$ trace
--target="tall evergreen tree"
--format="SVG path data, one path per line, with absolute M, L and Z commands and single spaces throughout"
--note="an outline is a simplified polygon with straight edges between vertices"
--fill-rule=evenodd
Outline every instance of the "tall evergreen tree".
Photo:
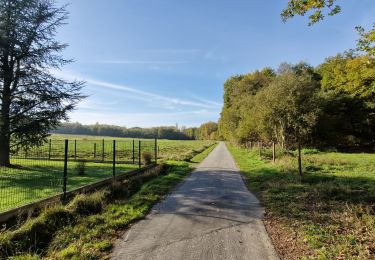
M 69 111 L 73 110 L 78 101 L 83 98 L 81 91 L 84 82 L 75 81 L 71 82 L 58 78 L 52 73 L 52 69 L 58 69 L 72 61 L 62 57 L 61 52 L 68 46 L 59 42 L 55 39 L 57 29 L 66 21 L 68 13 L 65 6 L 58 7 L 55 1 L 51 0 L 0 0 L 0 98 L 1 102 L 0 121 L 0 166 L 10 166 L 10 153 L 12 149 L 39 144 L 45 139 L 51 129 L 57 126 L 60 120 L 66 119 Z

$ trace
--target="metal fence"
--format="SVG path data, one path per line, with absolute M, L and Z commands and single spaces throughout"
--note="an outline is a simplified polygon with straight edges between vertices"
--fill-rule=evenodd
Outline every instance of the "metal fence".
M 108 178 L 139 168 L 148 163 L 157 162 L 157 140 L 107 140 L 50 140 L 42 146 L 19 150 L 11 154 L 11 167 L 0 167 L 0 213 L 33 202 L 66 192 Z

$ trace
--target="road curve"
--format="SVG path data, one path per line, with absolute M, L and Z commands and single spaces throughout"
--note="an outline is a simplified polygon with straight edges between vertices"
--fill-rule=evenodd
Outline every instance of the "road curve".
M 185 181 L 171 194 L 163 201 L 155 206 L 150 214 L 143 220 L 133 226 L 116 242 L 111 258 L 120 259 L 185 260 L 205 260 L 254 259 L 258 260 L 265 259 L 279 259 L 268 236 L 261 219 L 264 211 L 256 197 L 249 192 L 244 184 L 238 169 L 231 155 L 222 141 Z

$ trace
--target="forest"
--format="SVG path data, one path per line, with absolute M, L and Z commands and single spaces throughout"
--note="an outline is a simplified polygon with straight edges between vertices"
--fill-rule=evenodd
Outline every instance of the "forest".
M 64 134 L 85 135 L 118 137 L 139 138 L 152 138 L 176 140 L 197 140 L 201 139 L 206 140 L 215 140 L 218 127 L 216 123 L 212 122 L 203 123 L 200 127 L 190 127 L 190 128 L 174 126 L 165 126 L 145 128 L 136 127 L 130 128 L 112 125 L 101 124 L 97 123 L 93 125 L 84 125 L 78 122 L 74 123 L 65 122 L 67 123 L 62 123 L 59 127 L 51 131 L 51 133 Z
M 247 74 L 231 76 L 224 84 L 224 105 L 219 122 L 219 132 L 224 139 L 240 144 L 252 141 L 275 142 L 291 147 L 299 144 L 309 147 L 346 151 L 373 151 L 375 144 L 375 74 L 374 47 L 366 39 L 370 36 L 362 34 L 358 44 L 358 48 L 326 59 L 323 63 L 315 67 L 303 62 L 296 64 L 282 63 L 277 70 L 270 68 L 264 68 Z

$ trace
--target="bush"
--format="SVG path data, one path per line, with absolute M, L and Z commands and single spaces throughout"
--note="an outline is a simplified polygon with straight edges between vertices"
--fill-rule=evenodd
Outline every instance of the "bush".
M 96 214 L 101 212 L 103 208 L 105 197 L 105 192 L 103 191 L 99 191 L 88 195 L 80 194 L 76 196 L 73 200 L 68 206 L 68 208 L 72 210 L 74 212 L 80 215 L 89 215 Z
M 167 170 L 167 165 L 165 164 L 161 164 L 154 168 L 148 170 L 144 173 L 141 175 L 135 176 L 124 182 L 125 188 L 128 192 L 128 196 L 129 196 L 135 193 L 140 190 L 143 184 L 147 182 L 160 175 L 166 174 Z
M 54 233 L 62 227 L 73 223 L 75 219 L 72 213 L 60 206 L 49 208 L 47 208 L 41 215 L 36 218 L 29 220 L 18 229 L 14 231 L 9 231 L 0 235 L 0 259 L 6 259 L 8 256 L 17 254 L 19 252 L 35 251 L 36 249 L 40 250 L 45 248 L 53 237 Z
M 76 165 L 76 170 L 78 175 L 82 176 L 85 175 L 86 167 L 86 161 L 84 160 L 79 160 Z
M 150 165 L 152 162 L 152 156 L 150 152 L 143 152 L 142 155 L 142 160 L 145 165 Z
M 127 197 L 129 196 L 129 192 L 126 188 L 123 182 L 116 181 L 112 183 L 111 188 L 111 194 L 113 198 L 118 198 Z

